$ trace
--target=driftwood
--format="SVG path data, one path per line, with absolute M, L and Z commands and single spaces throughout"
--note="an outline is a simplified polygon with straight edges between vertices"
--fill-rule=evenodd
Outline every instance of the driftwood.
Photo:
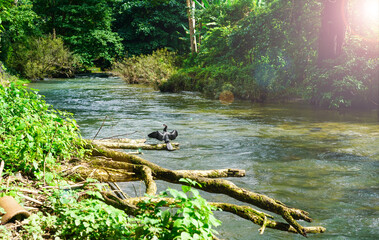
M 228 203 L 208 202 L 211 205 L 223 211 L 235 214 L 241 217 L 251 221 L 256 224 L 261 225 L 266 224 L 263 226 L 270 228 L 293 233 L 297 233 L 296 229 L 287 223 L 277 222 L 273 220 L 268 220 L 268 218 L 273 219 L 273 216 L 267 214 L 257 210 L 249 206 L 242 206 Z M 131 206 L 136 206 L 140 202 L 144 202 L 149 199 L 145 197 L 140 197 L 136 198 L 130 198 L 122 201 L 121 204 L 125 202 L 126 206 L 120 208 L 123 209 L 128 208 L 128 212 L 131 213 Z M 166 202 L 166 206 L 175 204 L 175 199 L 171 198 L 154 198 L 149 200 L 151 201 L 149 202 L 156 203 L 163 201 Z M 306 233 L 321 233 L 325 231 L 325 228 L 315 226 L 317 227 L 302 227 Z
M 267 228 L 272 228 L 290 232 L 298 233 L 304 236 L 308 233 L 322 233 L 326 229 L 322 227 L 304 227 L 297 222 L 297 220 L 304 220 L 308 222 L 312 221 L 307 212 L 299 209 L 289 207 L 279 201 L 262 194 L 255 193 L 237 186 L 228 180 L 220 179 L 216 179 L 217 177 L 244 176 L 245 172 L 242 170 L 231 169 L 202 171 L 180 170 L 176 171 L 167 169 L 146 160 L 138 156 L 112 150 L 104 146 L 103 144 L 99 145 L 94 142 L 88 142 L 87 148 L 91 148 L 94 156 L 103 156 L 107 158 L 92 160 L 87 168 L 79 168 L 81 176 L 96 178 L 102 181 L 127 181 L 140 179 L 144 181 L 146 186 L 146 192 L 150 195 L 155 195 L 157 189 L 154 179 L 162 180 L 173 183 L 186 184 L 178 180 L 185 178 L 191 179 L 199 183 L 202 187 L 194 186 L 208 192 L 224 194 L 243 202 L 251 204 L 260 208 L 280 215 L 288 223 L 282 223 L 266 219 L 272 217 L 253 209 L 249 206 L 240 206 L 224 203 L 212 203 L 214 206 L 242 217 L 262 226 L 261 233 Z M 116 196 L 112 196 L 115 205 L 122 208 L 124 202 L 128 207 L 130 213 L 130 206 L 135 206 L 136 202 L 142 199 L 137 199 L 115 200 Z M 111 196 L 107 196 L 109 200 Z
M 166 150 L 167 148 L 166 144 L 149 144 L 145 143 L 147 139 L 107 139 L 103 140 L 93 140 L 93 143 L 99 145 L 109 148 L 116 149 L 132 149 L 151 150 Z M 173 145 L 173 150 L 178 150 L 179 148 L 179 143 L 171 143 L 172 147 Z

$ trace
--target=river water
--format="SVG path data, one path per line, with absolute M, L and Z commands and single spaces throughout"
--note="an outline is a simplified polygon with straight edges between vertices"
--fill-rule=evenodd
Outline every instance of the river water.
M 236 101 L 228 105 L 223 104 L 216 100 L 207 99 L 196 93 L 184 92 L 179 94 L 163 93 L 147 87 L 125 84 L 120 78 L 88 76 L 65 80 L 53 79 L 30 84 L 30 88 L 39 89 L 40 94 L 46 96 L 46 101 L 58 109 L 72 112 L 79 125 L 83 138 L 93 138 L 101 127 L 97 139 L 120 135 L 131 138 L 146 138 L 148 133 L 162 129 L 162 123 L 168 124 L 169 130 L 176 129 L 180 133 L 176 141 L 180 143 L 181 149 L 177 151 L 144 151 L 142 157 L 169 169 L 207 169 L 238 168 L 246 170 L 246 177 L 229 179 L 239 186 L 255 192 L 262 193 L 279 200 L 290 206 L 308 211 L 315 222 L 309 223 L 299 222 L 307 227 L 320 225 L 327 228 L 327 233 L 309 236 L 313 239 L 379 239 L 379 121 L 377 111 L 366 110 L 344 113 L 315 109 L 299 104 L 261 105 L 243 101 Z M 217 217 L 224 223 L 217 229 L 223 239 L 247 240 L 254 239 L 304 239 L 300 236 L 267 228 L 263 236 L 258 234 L 258 226 L 248 221 L 227 213 L 216 213 Z M 126 183 L 121 185 L 128 194 L 142 194 L 143 188 L 141 183 Z M 226 196 L 202 193 L 206 200 L 239 203 Z M 178 187 L 159 181 L 159 189 L 164 191 L 168 187 Z M 157 140 L 147 140 L 153 144 Z M 279 217 L 275 217 L 279 221 L 283 220 Z

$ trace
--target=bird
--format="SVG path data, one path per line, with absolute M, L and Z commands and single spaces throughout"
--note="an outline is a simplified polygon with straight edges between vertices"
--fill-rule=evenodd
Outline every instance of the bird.
M 149 134 L 148 133 L 148 137 L 153 138 L 155 138 L 166 143 L 167 149 L 167 150 L 171 151 L 174 150 L 170 142 L 170 140 L 175 140 L 178 135 L 177 129 L 170 132 L 167 132 L 167 125 L 165 124 L 163 124 L 164 127 L 163 132 L 157 131 L 153 132 Z

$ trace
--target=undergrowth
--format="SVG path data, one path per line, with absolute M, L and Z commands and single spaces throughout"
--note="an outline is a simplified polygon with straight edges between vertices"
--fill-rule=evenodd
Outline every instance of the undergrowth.
M 52 178 L 52 172 L 60 162 L 71 159 L 73 156 L 82 157 L 85 151 L 81 148 L 81 137 L 76 123 L 71 114 L 59 111 L 54 109 L 44 101 L 43 97 L 35 92 L 27 90 L 26 88 L 17 86 L 12 83 L 8 87 L 0 86 L 0 158 L 5 161 L 5 172 L 10 173 L 20 171 L 27 176 L 41 178 L 44 173 L 48 177 Z
M 130 216 L 123 211 L 105 203 L 100 191 L 104 191 L 104 187 L 88 179 L 81 189 L 73 189 L 68 183 L 68 179 L 64 179 L 58 174 L 57 169 L 60 163 L 64 163 L 75 157 L 83 160 L 85 150 L 81 147 L 82 141 L 78 128 L 71 114 L 59 111 L 54 109 L 44 101 L 42 96 L 31 90 L 12 84 L 0 85 L 0 160 L 5 162 L 4 172 L 0 172 L 0 197 L 11 196 L 24 207 L 29 204 L 31 216 L 21 222 L 0 226 L 0 239 L 31 239 L 35 240 L 50 239 L 134 239 L 138 240 L 147 239 L 155 240 L 160 239 L 211 239 L 215 231 L 211 228 L 221 224 L 213 215 L 214 208 L 210 205 L 200 196 L 198 191 L 188 186 L 183 186 L 181 191 L 170 189 L 157 197 L 162 200 L 157 203 L 153 203 L 153 196 L 138 206 L 139 210 L 134 216 Z M 44 203 L 36 205 L 26 198 L 28 194 Z M 185 180 L 187 184 L 196 184 L 189 180 Z M 0 208 L 0 216 L 4 213 L 4 209 Z M 166 201 L 166 197 L 170 197 L 173 201 Z M 47 184 L 55 187 L 46 187 Z
M 176 63 L 177 59 L 176 54 L 165 49 L 158 49 L 150 55 L 143 55 L 135 56 L 127 58 L 122 61 L 115 63 L 113 69 L 113 73 L 123 78 L 129 83 L 134 84 L 134 83 L 143 84 L 154 86 L 157 86 L 164 82 L 173 74 L 177 71 Z
M 47 200 L 42 207 L 28 218 L 19 223 L 18 229 L 0 228 L 0 238 L 12 239 L 16 236 L 20 239 L 31 239 L 35 240 L 52 239 L 77 239 L 88 240 L 107 239 L 168 240 L 176 239 L 185 240 L 193 239 L 204 240 L 213 239 L 213 234 L 218 233 L 211 227 L 218 226 L 222 223 L 213 216 L 214 207 L 208 204 L 206 200 L 200 196 L 198 191 L 189 186 L 182 186 L 182 191 L 170 189 L 157 196 L 148 196 L 145 201 L 138 204 L 138 210 L 130 217 L 126 212 L 105 203 L 100 191 L 104 189 L 104 185 L 97 184 L 92 180 L 88 180 L 80 190 L 74 190 L 64 181 L 58 183 L 59 189 L 46 189 L 38 193 Z M 17 189 L 22 186 L 12 186 L 8 187 L 2 186 L 0 197 L 7 191 L 7 195 L 13 194 L 18 202 L 22 202 L 22 197 L 17 196 Z M 197 184 L 189 179 L 182 179 L 190 184 Z M 167 197 L 172 198 L 169 202 Z

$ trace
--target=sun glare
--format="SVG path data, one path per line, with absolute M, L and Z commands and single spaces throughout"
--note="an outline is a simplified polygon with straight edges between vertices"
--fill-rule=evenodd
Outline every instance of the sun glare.
M 365 0 L 363 3 L 363 7 L 364 13 L 366 17 L 367 18 L 372 21 L 379 22 L 379 0 Z

